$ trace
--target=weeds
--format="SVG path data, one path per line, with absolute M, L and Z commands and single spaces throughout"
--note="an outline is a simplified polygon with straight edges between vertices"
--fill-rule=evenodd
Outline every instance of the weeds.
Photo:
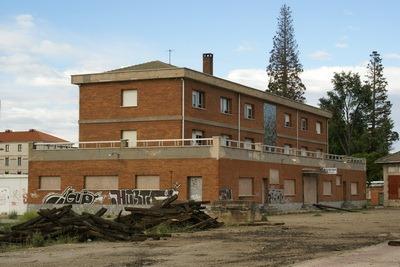
M 38 216 L 37 212 L 35 211 L 28 211 L 26 212 L 19 218 L 20 222 L 24 222 L 32 219 Z
M 16 211 L 12 211 L 8 214 L 8 218 L 11 219 L 17 219 L 18 217 L 18 215 Z
M 46 243 L 46 241 L 41 233 L 37 232 L 35 232 L 32 236 L 30 242 L 30 244 L 34 247 L 41 247 L 45 245 Z

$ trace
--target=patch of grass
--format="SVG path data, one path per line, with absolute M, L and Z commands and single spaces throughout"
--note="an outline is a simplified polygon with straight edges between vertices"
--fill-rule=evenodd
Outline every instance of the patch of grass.
M 191 230 L 188 230 L 187 227 L 183 226 L 175 226 L 167 224 L 162 223 L 158 225 L 145 231 L 147 235 L 148 234 L 154 234 L 161 235 L 174 233 L 183 232 L 191 232 Z
M 8 218 L 11 219 L 17 219 L 18 217 L 18 215 L 16 211 L 12 211 L 8 214 Z
M 32 219 L 38 216 L 37 212 L 35 211 L 28 211 L 26 212 L 19 218 L 20 222 L 24 222 Z
M 30 240 L 30 244 L 34 247 L 41 247 L 45 245 L 46 243 L 46 241 L 41 233 L 37 232 L 33 234 Z

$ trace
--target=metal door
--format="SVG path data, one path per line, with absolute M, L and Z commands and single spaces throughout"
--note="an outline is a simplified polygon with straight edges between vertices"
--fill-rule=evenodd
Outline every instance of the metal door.
M 0 214 L 8 214 L 10 211 L 10 196 L 9 189 L 7 188 L 0 188 Z
M 189 200 L 202 201 L 202 177 L 189 177 L 188 179 L 188 183 L 189 185 L 188 190 Z

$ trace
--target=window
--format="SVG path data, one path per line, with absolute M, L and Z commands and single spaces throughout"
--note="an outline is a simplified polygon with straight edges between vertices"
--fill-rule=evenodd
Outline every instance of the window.
M 318 158 L 322 158 L 322 153 L 323 153 L 322 149 L 316 149 L 316 157 Z
M 202 139 L 204 136 L 204 132 L 200 130 L 192 130 L 192 139 Z M 202 144 L 202 140 L 195 140 L 197 141 L 193 141 L 193 145 L 200 145 Z
M 322 127 L 322 123 L 320 122 L 316 122 L 316 132 L 317 134 L 321 134 Z
M 253 196 L 253 178 L 239 178 L 239 196 Z
M 269 174 L 269 183 L 272 184 L 279 184 L 279 170 L 275 169 L 270 169 L 269 172 L 270 176 Z
M 22 150 L 22 144 L 18 144 L 18 152 L 21 152 Z
M 287 113 L 285 113 L 284 116 L 284 126 L 287 127 L 291 127 L 291 115 Z
M 5 174 L 9 174 L 9 171 L 5 171 Z
M 130 147 L 136 147 L 137 145 L 137 132 L 133 130 L 123 130 L 121 136 L 122 134 L 122 140 L 127 140 L 127 146 Z
M 341 184 L 341 176 L 336 176 L 336 186 L 340 186 Z
M 283 150 L 284 154 L 290 154 L 291 150 L 291 145 L 289 144 L 285 144 L 284 147 L 284 152 Z
M 244 143 L 243 148 L 246 149 L 255 149 L 253 148 L 254 140 L 251 138 L 244 138 Z
M 19 157 L 17 159 L 17 165 L 20 166 L 22 165 L 22 159 L 23 158 Z
M 351 195 L 358 195 L 358 183 L 351 183 Z
M 324 181 L 323 184 L 323 195 L 332 195 L 332 182 L 330 181 Z
M 301 150 L 301 156 L 307 156 L 307 152 L 308 148 L 304 146 L 302 146 L 300 152 Z
M 5 157 L 5 166 L 9 166 L 9 157 Z
M 9 145 L 5 145 L 5 152 L 9 152 Z
M 136 187 L 137 189 L 148 190 L 159 190 L 160 188 L 160 177 L 158 176 L 137 176 L 136 179 Z
M 294 196 L 295 194 L 295 180 L 291 179 L 287 179 L 289 180 L 284 180 L 284 195 L 287 196 Z
M 17 174 L 22 174 L 22 172 L 21 171 L 17 171 Z
M 245 104 L 244 107 L 244 115 L 246 119 L 254 119 L 254 106 L 251 104 Z
M 196 108 L 205 108 L 205 97 L 204 92 L 197 91 L 193 91 L 192 94 L 192 106 Z
M 231 100 L 231 99 L 225 97 L 221 97 L 220 100 L 220 112 L 226 114 L 230 114 L 232 113 Z
M 118 189 L 118 176 L 86 176 L 85 179 L 85 189 L 92 190 L 114 190 Z
M 57 176 L 43 176 L 39 177 L 39 189 L 44 190 L 60 190 L 61 188 L 61 178 Z
M 122 106 L 125 107 L 136 107 L 137 105 L 137 90 L 123 90 L 122 93 Z
M 306 118 L 301 118 L 301 130 L 305 131 L 308 130 L 308 119 Z
M 228 141 L 232 139 L 230 135 L 222 134 L 221 137 L 222 145 L 225 146 L 230 146 L 230 142 Z

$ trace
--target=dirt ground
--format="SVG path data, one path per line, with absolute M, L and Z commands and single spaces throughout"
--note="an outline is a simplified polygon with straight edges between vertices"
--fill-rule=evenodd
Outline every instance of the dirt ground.
M 284 226 L 226 226 L 219 229 L 204 232 L 175 234 L 170 238 L 163 240 L 152 240 L 136 243 L 120 243 L 96 242 L 56 245 L 39 248 L 32 248 L 0 253 L 0 266 L 147 266 L 285 266 L 316 258 L 339 255 L 350 250 L 377 244 L 390 239 L 400 239 L 400 209 L 378 209 L 352 213 L 325 212 L 318 214 L 312 213 L 269 216 L 269 222 L 285 222 Z M 397 251 L 400 255 L 400 246 Z

